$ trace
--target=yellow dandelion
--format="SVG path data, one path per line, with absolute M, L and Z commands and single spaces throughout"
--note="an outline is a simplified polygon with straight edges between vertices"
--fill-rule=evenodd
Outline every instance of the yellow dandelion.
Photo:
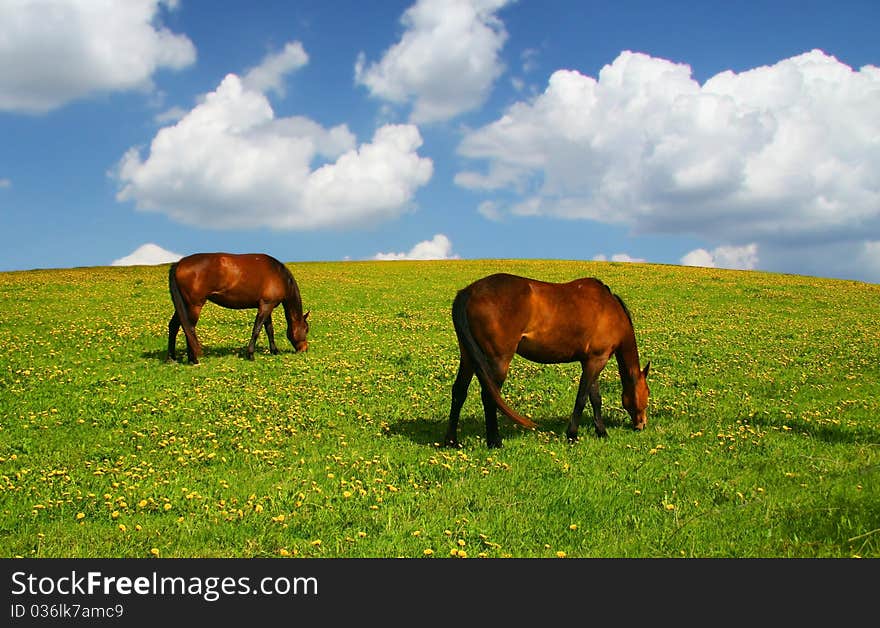
M 119 517 L 119 511 L 113 511 L 111 514 L 111 518 L 115 519 Z
M 557 550 L 556 555 L 558 558 L 565 558 L 566 556 L 566 552 L 562 551 L 558 551 Z
M 138 507 L 142 508 L 146 507 L 148 503 L 146 499 L 143 499 L 138 502 Z
M 118 528 L 123 533 L 127 531 L 127 527 L 123 524 L 119 524 Z
M 578 525 L 576 524 L 572 524 L 569 526 L 569 530 L 574 531 L 578 529 Z
M 423 550 L 423 555 L 428 556 L 430 556 L 434 554 L 434 553 L 433 549 L 429 548 L 427 548 Z
M 666 503 L 664 506 L 666 510 L 671 511 L 675 509 L 675 505 L 671 503 Z
M 282 556 L 290 556 L 290 552 L 285 548 L 281 548 L 278 553 Z
M 350 498 L 352 495 L 353 494 L 349 491 L 347 490 L 342 492 L 342 494 L 344 498 Z
M 154 547 L 150 549 L 150 554 L 155 557 L 159 557 L 160 553 L 159 549 Z
M 322 542 L 320 539 L 317 539 L 311 542 L 312 547 L 313 546 L 319 546 L 323 543 Z
M 458 539 L 457 543 L 460 547 L 464 547 L 466 545 L 466 541 L 463 539 Z
M 165 503 L 163 507 L 164 511 L 168 511 L 172 509 L 172 505 L 169 503 Z
M 85 514 L 82 512 L 80 512 L 76 514 L 76 520 L 82 520 L 84 517 L 85 519 Z

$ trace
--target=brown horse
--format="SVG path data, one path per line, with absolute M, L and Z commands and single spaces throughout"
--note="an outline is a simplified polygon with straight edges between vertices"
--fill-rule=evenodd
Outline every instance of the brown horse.
M 307 351 L 308 313 L 303 314 L 301 296 L 297 283 L 287 267 L 271 256 L 260 254 L 200 253 L 188 256 L 171 265 L 169 272 L 169 288 L 174 307 L 174 313 L 169 322 L 168 361 L 176 359 L 175 345 L 178 332 L 182 326 L 186 338 L 188 360 L 197 365 L 203 350 L 194 330 L 206 300 L 231 309 L 258 309 L 250 341 L 247 347 L 247 358 L 252 360 L 256 341 L 262 327 L 266 328 L 271 354 L 278 354 L 271 315 L 279 303 L 283 305 L 287 326 L 287 336 L 297 352 Z
M 598 436 L 606 436 L 606 429 L 602 417 L 598 378 L 611 355 L 615 355 L 622 385 L 622 402 L 637 430 L 644 429 L 649 392 L 646 380 L 650 364 L 641 369 L 631 316 L 623 301 L 602 282 L 593 278 L 584 278 L 561 284 L 551 283 L 505 274 L 495 274 L 476 281 L 459 292 L 453 301 L 452 316 L 460 350 L 460 364 L 452 390 L 452 402 L 445 445 L 458 447 L 457 429 L 460 412 L 474 373 L 479 379 L 486 423 L 486 438 L 488 447 L 500 447 L 502 442 L 497 425 L 497 409 L 524 427 L 535 428 L 536 424 L 508 406 L 499 394 L 515 353 L 531 361 L 544 364 L 580 362 L 582 372 L 574 408 L 566 432 L 570 441 L 577 440 L 579 422 L 588 396 L 593 410 L 595 430 Z

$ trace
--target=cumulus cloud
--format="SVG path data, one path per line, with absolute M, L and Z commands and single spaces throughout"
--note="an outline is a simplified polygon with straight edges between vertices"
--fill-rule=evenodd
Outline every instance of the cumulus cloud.
M 832 241 L 860 242 L 880 239 L 880 68 L 868 65 L 856 71 L 817 49 L 807 53 L 742 73 L 724 72 L 699 85 L 688 66 L 625 50 L 594 79 L 572 70 L 555 71 L 545 91 L 532 100 L 515 103 L 498 120 L 467 133 L 459 147 L 460 155 L 486 163 L 485 169 L 464 170 L 455 175 L 458 185 L 496 197 L 515 192 L 519 201 L 505 204 L 493 197 L 492 215 L 542 215 L 618 224 L 640 233 L 691 233 L 712 242 L 743 246 L 760 243 L 762 256 L 775 246 Z
M 232 73 L 175 124 L 160 129 L 144 157 L 140 148 L 131 148 L 119 162 L 116 173 L 120 185 L 117 200 L 134 202 L 139 210 L 161 212 L 182 223 L 221 229 L 244 228 L 309 229 L 355 225 L 393 217 L 409 209 L 416 190 L 429 181 L 433 173 L 433 161 L 417 155 L 423 139 L 413 125 L 387 125 L 378 129 L 370 142 L 359 145 L 345 124 L 328 129 L 302 116 L 278 118 L 262 89 L 278 89 L 284 69 L 297 69 L 305 59 L 301 46 L 287 46 L 282 54 L 268 56 L 262 65 L 248 72 L 245 80 Z
M 377 253 L 373 259 L 378 260 L 394 261 L 401 260 L 432 260 L 459 259 L 459 256 L 452 253 L 452 243 L 446 235 L 442 234 L 437 234 L 430 240 L 422 241 L 413 246 L 407 253 Z
M 700 266 L 704 267 L 749 270 L 758 267 L 758 247 L 756 243 L 743 246 L 720 246 L 709 251 L 703 248 L 696 249 L 688 253 L 681 258 L 680 263 L 686 266 Z
M 156 265 L 175 262 L 181 258 L 181 255 L 167 250 L 153 243 L 147 243 L 142 245 L 130 254 L 121 258 L 115 260 L 110 264 L 113 266 L 127 266 L 150 265 Z
M 282 97 L 285 93 L 283 79 L 285 75 L 308 64 L 308 56 L 300 42 L 288 42 L 280 52 L 268 54 L 259 65 L 248 71 L 243 78 L 244 85 L 249 89 L 265 93 L 269 91 L 274 91 Z
M 151 88 L 153 74 L 161 68 L 180 69 L 192 64 L 196 57 L 195 47 L 186 36 L 173 33 L 160 24 L 162 9 L 174 9 L 177 3 L 172 0 L 60 0 L 49 3 L 38 0 L 20 0 L 15 2 L 0 2 L 0 101 L 0 111 L 43 113 L 62 106 L 68 102 L 101 92 Z
M 642 258 L 635 258 L 626 253 L 616 253 L 611 256 L 610 261 L 614 262 L 630 262 L 639 263 L 647 261 Z M 593 261 L 609 261 L 609 259 L 603 254 L 598 254 L 593 257 Z
M 477 107 L 484 102 L 494 82 L 503 72 L 504 67 L 499 54 L 507 38 L 507 31 L 495 14 L 512 0 L 418 0 L 402 15 L 401 22 L 406 29 L 399 41 L 386 51 L 380 61 L 367 65 L 365 55 L 360 53 L 355 68 L 355 82 L 368 88 L 372 95 L 398 104 L 413 103 L 410 119 L 415 124 L 446 120 Z

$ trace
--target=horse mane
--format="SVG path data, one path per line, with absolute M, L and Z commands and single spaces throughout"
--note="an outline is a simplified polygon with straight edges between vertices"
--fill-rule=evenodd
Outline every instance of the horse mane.
M 270 257 L 278 270 L 286 279 L 288 286 L 289 294 L 289 298 L 284 300 L 284 306 L 292 305 L 300 309 L 300 314 L 302 314 L 302 297 L 297 283 L 291 271 L 284 263 L 273 257 Z
M 630 325 L 634 327 L 632 316 L 630 311 L 626 304 L 620 296 L 612 291 L 610 287 L 599 279 L 596 280 L 608 291 L 608 293 L 612 296 L 617 300 L 626 315 Z
M 631 326 L 634 326 L 632 316 L 627 306 L 623 300 L 618 294 L 612 293 L 621 306 L 627 317 L 629 321 Z

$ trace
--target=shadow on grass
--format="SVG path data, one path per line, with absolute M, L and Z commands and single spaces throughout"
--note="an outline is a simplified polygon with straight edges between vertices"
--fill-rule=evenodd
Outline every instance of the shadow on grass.
M 236 356 L 246 360 L 246 347 L 219 347 L 215 348 L 203 348 L 203 353 L 199 361 L 212 358 Z M 166 362 L 167 358 L 167 349 L 146 351 L 141 353 L 141 357 L 147 360 L 153 360 L 162 362 Z M 254 359 L 260 359 L 264 357 L 268 359 L 274 357 L 269 350 L 268 347 L 264 348 L 257 346 L 254 355 Z M 189 364 L 185 348 L 181 349 L 178 349 L 176 363 Z M 279 355 L 286 353 L 295 353 L 292 349 L 286 350 L 279 345 Z
M 880 431 L 864 425 L 853 425 L 826 423 L 807 421 L 793 417 L 787 417 L 783 420 L 764 413 L 759 413 L 749 418 L 749 422 L 767 428 L 781 429 L 783 425 L 795 432 L 806 435 L 831 444 L 854 444 L 877 443 L 880 439 Z
M 397 420 L 389 425 L 389 434 L 402 436 L 419 445 L 442 445 L 448 425 L 448 418 L 423 418 L 408 420 Z M 461 416 L 458 427 L 458 439 L 460 444 L 467 440 L 476 439 L 484 446 L 486 436 L 484 416 Z M 550 418 L 536 418 L 537 427 L 534 432 L 543 433 L 558 438 L 564 438 L 569 416 Z M 503 416 L 498 416 L 499 430 L 503 442 L 529 437 L 532 431 L 521 427 Z M 580 423 L 579 439 L 596 438 L 594 427 L 591 418 Z M 625 425 L 616 418 L 610 416 L 605 418 L 606 427 L 611 430 Z

